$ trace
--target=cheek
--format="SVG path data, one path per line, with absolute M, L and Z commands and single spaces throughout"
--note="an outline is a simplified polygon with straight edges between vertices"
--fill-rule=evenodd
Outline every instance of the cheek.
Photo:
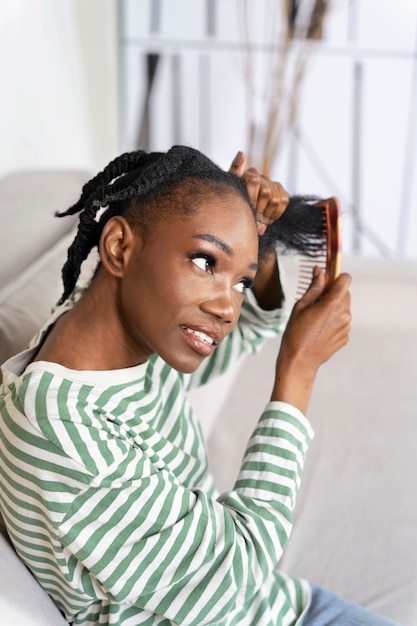
M 171 264 L 168 270 L 165 266 L 156 268 L 146 273 L 142 282 L 143 295 L 149 302 L 152 301 L 159 314 L 172 314 L 166 309 L 168 307 L 177 309 L 183 303 L 190 300 L 195 296 L 198 285 L 181 268 L 176 268 Z

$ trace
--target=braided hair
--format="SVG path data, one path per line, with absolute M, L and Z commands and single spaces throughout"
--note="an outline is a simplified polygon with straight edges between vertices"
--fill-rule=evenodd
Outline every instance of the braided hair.
M 68 250 L 67 259 L 62 269 L 62 274 L 64 289 L 60 304 L 73 292 L 80 274 L 82 264 L 94 247 L 98 246 L 102 230 L 106 222 L 115 215 L 124 215 L 131 224 L 138 224 L 144 235 L 169 212 L 178 211 L 188 214 L 196 210 L 196 200 L 202 199 L 210 188 L 222 195 L 234 190 L 251 206 L 246 186 L 240 178 L 234 174 L 224 171 L 198 150 L 184 146 L 175 146 L 165 153 L 158 152 L 148 153 L 141 150 L 125 153 L 111 161 L 104 169 L 83 186 L 80 198 L 76 203 L 65 211 L 55 213 L 59 217 L 80 213 L 77 235 Z M 106 208 L 98 220 L 97 215 L 102 208 Z M 170 202 L 164 202 L 169 196 Z
M 140 226 L 143 238 L 166 216 L 175 211 L 185 215 L 195 213 L 209 190 L 223 196 L 235 191 L 252 207 L 245 183 L 237 175 L 225 171 L 196 149 L 185 146 L 174 146 L 167 153 L 157 152 L 148 153 L 141 150 L 124 153 L 112 161 L 83 187 L 79 200 L 65 211 L 55 213 L 59 217 L 80 213 L 77 235 L 68 250 L 67 259 L 62 269 L 62 276 L 64 288 L 60 303 L 64 302 L 73 292 L 81 271 L 81 266 L 93 248 L 98 246 L 104 225 L 113 216 L 122 215 L 133 225 Z M 259 238 L 259 256 L 265 258 L 278 248 L 281 252 L 294 251 L 309 255 L 315 254 L 323 227 L 322 210 L 314 207 L 315 196 L 292 196 L 283 216 L 268 227 L 264 235 Z M 104 209 L 99 219 L 97 213 Z

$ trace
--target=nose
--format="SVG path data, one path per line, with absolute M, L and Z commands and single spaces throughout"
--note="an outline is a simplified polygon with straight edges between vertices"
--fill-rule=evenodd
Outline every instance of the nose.
M 241 305 L 237 303 L 237 299 L 231 287 L 226 285 L 222 285 L 217 287 L 215 292 L 201 302 L 200 306 L 201 310 L 212 315 L 226 323 L 233 323 L 237 317 Z

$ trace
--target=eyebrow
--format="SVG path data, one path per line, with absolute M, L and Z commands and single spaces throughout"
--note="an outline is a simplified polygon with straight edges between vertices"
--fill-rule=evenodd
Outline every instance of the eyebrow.
M 193 238 L 198 238 L 209 242 L 213 244 L 224 252 L 228 257 L 233 257 L 233 251 L 231 247 L 223 241 L 213 235 L 207 234 L 198 234 L 193 236 Z M 249 263 L 249 269 L 257 271 L 258 267 L 258 263 Z

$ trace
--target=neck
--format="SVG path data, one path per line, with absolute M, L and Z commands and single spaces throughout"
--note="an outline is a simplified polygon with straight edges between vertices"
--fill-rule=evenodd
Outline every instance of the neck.
M 98 274 L 91 285 L 70 311 L 62 316 L 53 327 L 36 356 L 36 360 L 45 360 L 55 362 L 70 369 L 81 370 L 108 370 L 126 368 L 145 362 L 148 356 L 135 353 L 131 343 L 127 341 L 122 324 L 117 313 L 115 292 L 117 285 L 116 280 L 103 277 Z

